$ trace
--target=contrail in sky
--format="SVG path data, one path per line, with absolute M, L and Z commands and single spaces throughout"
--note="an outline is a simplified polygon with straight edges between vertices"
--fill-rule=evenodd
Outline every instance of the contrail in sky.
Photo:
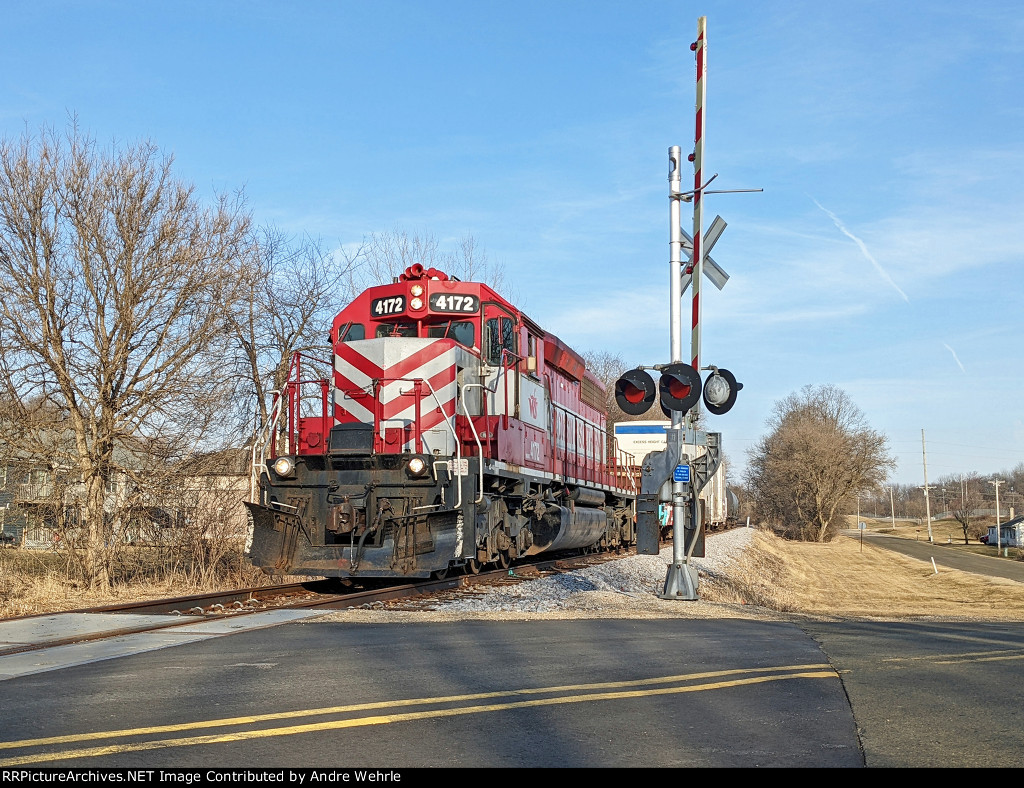
M 864 256 L 868 259 L 879 273 L 902 297 L 909 304 L 909 298 L 904 292 L 892 279 L 868 250 L 863 241 L 851 233 L 834 213 L 825 208 L 812 197 L 811 198 L 820 209 L 829 216 L 840 231 L 856 243 Z
M 944 347 L 952 354 L 954 359 L 962 371 L 966 374 L 966 371 L 963 365 L 960 361 L 955 351 L 947 344 L 943 343 Z

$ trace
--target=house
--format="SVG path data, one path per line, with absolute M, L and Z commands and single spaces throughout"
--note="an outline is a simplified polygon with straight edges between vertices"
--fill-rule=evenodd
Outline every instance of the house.
M 106 484 L 104 509 L 113 531 L 123 543 L 164 542 L 173 529 L 193 528 L 205 539 L 245 539 L 248 535 L 248 516 L 242 502 L 250 496 L 251 454 L 250 449 L 233 449 L 192 457 L 165 471 L 161 478 L 142 477 L 151 484 L 142 488 L 139 479 L 131 479 L 124 468 L 141 466 L 139 458 L 127 451 L 118 451 L 120 468 L 112 473 Z M 9 451 L 8 456 L 0 461 L 0 531 L 4 536 L 3 541 L 24 547 L 40 549 L 51 547 L 59 535 L 67 537 L 80 527 L 84 489 L 80 474 L 69 468 L 56 468 L 35 458 L 13 456 Z
M 249 518 L 243 502 L 250 497 L 251 453 L 249 448 L 233 448 L 191 457 L 179 466 L 181 481 L 176 502 L 180 515 L 205 523 L 205 539 L 246 539 L 249 534 Z
M 1000 525 L 1000 531 L 998 543 L 996 533 L 996 526 L 989 526 L 986 543 L 989 545 L 1000 545 L 1006 547 L 1024 547 L 1024 515 L 1020 515 Z
M 81 502 L 84 492 L 79 475 L 71 469 L 23 457 L 9 456 L 0 463 L 0 532 L 16 545 L 33 548 L 48 548 L 54 543 L 55 535 L 77 528 L 81 520 Z M 106 483 L 105 494 L 112 509 L 123 496 L 126 476 L 122 473 L 114 473 Z

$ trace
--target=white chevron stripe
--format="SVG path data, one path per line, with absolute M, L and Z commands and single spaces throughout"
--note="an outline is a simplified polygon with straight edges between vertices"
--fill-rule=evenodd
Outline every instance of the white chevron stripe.
M 450 416 L 454 410 L 457 385 L 456 380 L 451 383 L 436 390 L 437 400 L 426 391 L 421 403 L 421 414 L 424 415 L 437 408 L 439 404 Z M 410 405 L 406 408 L 390 417 L 388 421 L 404 419 L 410 421 L 415 418 L 415 403 L 412 397 L 409 397 Z M 405 390 L 411 390 L 412 383 L 405 383 Z M 388 401 L 392 401 L 396 397 L 391 397 Z
M 395 372 L 397 366 L 406 362 L 410 355 L 421 351 L 438 341 L 433 339 L 403 338 L 370 340 L 350 344 L 346 350 L 356 352 L 376 367 L 382 369 L 382 376 L 386 378 Z M 439 344 L 437 357 L 427 359 L 417 367 L 403 373 L 402 379 L 385 384 L 378 394 L 379 400 L 386 407 L 412 388 L 414 379 L 429 380 L 455 365 L 455 356 L 450 352 L 450 348 Z M 367 391 L 372 387 L 372 378 L 343 357 L 336 355 L 335 360 L 336 381 L 338 376 Z M 368 401 L 356 401 L 345 395 L 344 391 L 335 389 L 335 403 L 361 422 L 373 422 L 373 408 L 361 403 Z M 421 402 L 421 413 L 429 412 L 438 406 L 438 399 L 448 414 L 452 412 L 457 391 L 457 385 L 454 381 L 443 386 L 437 393 L 437 400 L 428 394 Z M 415 416 L 415 404 L 410 397 L 410 406 L 384 421 L 393 424 L 398 420 L 411 421 Z
M 334 393 L 334 399 L 335 405 L 340 407 L 352 414 L 358 422 L 369 423 L 373 421 L 373 411 L 360 403 L 373 401 L 369 400 L 358 401 L 349 397 L 342 391 L 336 389 Z

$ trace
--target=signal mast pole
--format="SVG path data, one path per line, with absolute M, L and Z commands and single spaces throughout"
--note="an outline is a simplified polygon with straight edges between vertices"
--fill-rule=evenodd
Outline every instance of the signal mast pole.
M 671 356 L 673 364 L 682 362 L 682 330 L 681 307 L 682 292 L 681 273 L 682 231 L 680 221 L 681 208 L 680 204 L 684 197 L 681 191 L 681 150 L 678 145 L 669 148 L 670 164 L 670 308 Z M 671 506 L 673 529 L 673 561 L 668 567 L 662 598 L 689 600 L 697 600 L 697 574 L 689 567 L 685 547 L 685 526 L 690 515 L 690 503 L 687 499 L 689 484 L 672 478 L 671 487 Z M 671 410 L 671 425 L 673 434 L 679 437 L 678 442 L 669 441 L 669 446 L 676 446 L 681 451 L 689 416 L 679 411 Z M 673 458 L 673 463 L 681 461 L 678 456 Z
M 690 48 L 696 52 L 697 70 L 696 126 L 694 152 L 689 158 L 694 164 L 694 192 L 684 194 L 681 189 L 681 150 L 679 146 L 670 146 L 670 307 L 671 355 L 673 363 L 683 363 L 682 334 L 682 253 L 681 202 L 693 199 L 694 216 L 691 263 L 686 268 L 693 290 L 691 336 L 691 365 L 700 377 L 700 289 L 702 273 L 702 211 L 701 188 L 704 130 L 705 126 L 703 109 L 706 91 L 706 16 L 698 18 L 698 39 Z M 689 565 L 689 555 L 698 539 L 700 508 L 695 492 L 690 496 L 691 482 L 672 479 L 673 559 L 668 569 L 662 598 L 697 600 L 698 573 Z M 682 438 L 695 428 L 699 404 L 685 414 L 675 410 L 671 412 L 672 429 L 680 436 L 679 445 L 684 445 Z M 686 526 L 692 525 L 694 536 L 690 551 L 686 551 Z

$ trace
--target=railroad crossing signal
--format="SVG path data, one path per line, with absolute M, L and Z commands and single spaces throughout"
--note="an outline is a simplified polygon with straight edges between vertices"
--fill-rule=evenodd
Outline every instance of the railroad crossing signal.
M 728 224 L 717 214 L 711 225 L 702 237 L 704 249 L 704 263 L 703 272 L 718 289 L 722 290 L 730 277 L 710 256 L 710 251 Z M 680 231 L 683 237 L 682 248 L 689 254 L 690 262 L 682 268 L 681 281 L 681 292 L 685 292 L 692 279 L 693 261 L 693 238 L 684 229 Z
M 702 384 L 699 372 L 684 361 L 655 367 L 660 373 L 658 384 L 644 368 L 636 368 L 623 373 L 616 382 L 614 392 L 617 405 L 626 414 L 636 416 L 646 413 L 658 398 L 665 416 L 670 416 L 672 411 L 686 413 L 700 400 L 703 392 L 703 401 L 712 414 L 721 415 L 729 411 L 735 403 L 738 391 L 744 387 L 729 370 L 712 366 L 706 367 L 712 372 Z

